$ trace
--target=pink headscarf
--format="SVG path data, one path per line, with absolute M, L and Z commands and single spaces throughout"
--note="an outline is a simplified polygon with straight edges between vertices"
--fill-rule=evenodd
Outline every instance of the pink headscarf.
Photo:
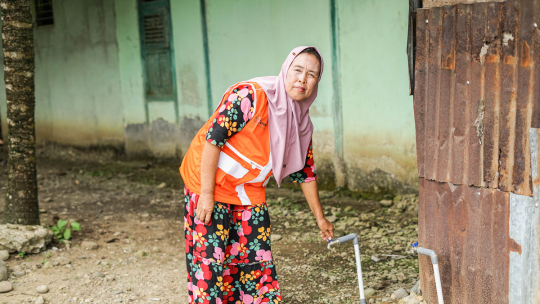
M 286 92 L 285 83 L 288 70 L 293 61 L 299 53 L 311 46 L 300 46 L 291 51 L 283 64 L 280 72 L 278 76 L 271 76 L 254 78 L 248 81 L 255 82 L 259 84 L 267 95 L 269 107 L 269 129 L 273 174 L 279 186 L 283 178 L 288 175 L 302 169 L 305 165 L 306 155 L 313 131 L 313 125 L 309 116 L 309 108 L 317 97 L 318 83 L 315 87 L 313 92 L 309 98 L 298 102 L 293 100 Z M 320 67 L 319 82 L 323 71 L 323 61 L 319 51 L 316 47 L 312 47 L 318 52 L 321 58 Z

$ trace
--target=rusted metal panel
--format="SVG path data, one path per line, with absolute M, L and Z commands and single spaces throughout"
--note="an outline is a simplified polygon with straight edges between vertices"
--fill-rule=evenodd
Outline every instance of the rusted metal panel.
M 427 52 L 429 43 L 428 41 L 429 37 L 426 33 L 426 23 L 428 10 L 421 10 L 417 12 L 416 44 L 417 46 L 415 64 L 415 87 L 416 95 L 413 100 L 414 106 L 415 126 L 417 134 L 422 134 L 422 136 L 416 136 L 417 158 L 418 176 L 424 176 L 425 143 L 425 105 L 428 64 L 427 66 Z
M 486 20 L 487 24 L 484 46 L 487 50 L 485 55 L 483 55 L 485 66 L 485 81 L 484 118 L 484 131 L 480 139 L 483 144 L 483 181 L 480 185 L 492 188 L 498 188 L 499 148 L 498 134 L 499 130 L 500 76 L 499 64 L 501 60 L 500 53 L 502 43 L 500 37 L 499 17 L 502 5 L 489 4 L 487 10 Z M 479 114 L 479 122 L 481 119 L 480 110 L 478 110 Z
M 450 5 L 463 4 L 484 3 L 487 2 L 502 2 L 505 0 L 424 0 L 423 3 L 423 7 L 427 8 L 438 7 L 446 6 Z
M 505 2 L 503 5 L 501 25 L 502 29 L 502 60 L 500 67 L 500 83 L 501 87 L 499 125 L 499 189 L 506 191 L 512 191 L 513 156 L 515 140 L 515 121 L 516 99 L 517 95 L 516 93 L 517 77 L 516 73 L 517 50 L 516 46 L 517 42 L 517 16 L 518 16 L 516 4 L 512 2 Z
M 533 100 L 532 101 L 532 117 L 531 126 L 534 128 L 540 128 L 540 66 L 536 66 L 536 64 L 532 64 L 533 74 L 533 81 L 532 85 L 533 89 L 532 96 Z M 537 25 L 532 31 L 531 35 L 532 45 L 533 50 L 540 50 L 540 28 L 537 27 L 540 25 L 540 1 L 535 1 L 533 5 L 533 18 L 532 23 Z M 534 51 L 531 55 L 531 59 L 532 63 L 540 63 L 540 52 Z
M 450 183 L 442 183 L 421 178 L 420 183 L 419 219 L 423 222 L 419 227 L 419 240 L 422 246 L 436 251 L 439 259 L 445 303 L 508 303 L 509 283 L 509 266 L 511 250 L 517 250 L 509 235 L 510 205 L 510 194 L 496 189 L 470 187 L 463 185 L 454 185 Z M 419 257 L 421 281 L 424 295 L 429 303 L 436 303 L 436 292 L 431 263 L 429 257 Z
M 532 112 L 530 108 L 528 108 L 532 101 L 531 78 L 532 74 L 531 61 L 531 48 L 532 42 L 531 33 L 534 28 L 533 16 L 534 10 L 533 5 L 533 1 L 522 1 L 519 11 L 520 17 L 518 26 L 520 41 L 516 44 L 517 49 L 516 51 L 519 56 L 519 61 L 517 64 L 517 87 L 516 96 L 514 155 L 514 160 L 512 176 L 512 182 L 513 192 L 517 194 L 532 194 L 532 183 L 531 179 L 525 180 L 525 176 L 531 176 L 530 150 L 529 139 L 529 130 L 531 126 Z
M 469 36 L 471 47 L 470 73 L 467 81 L 470 81 L 469 85 L 465 85 L 469 91 L 465 112 L 467 116 L 465 123 L 466 131 L 464 141 L 466 151 L 463 162 L 464 166 L 462 171 L 463 175 L 464 184 L 481 185 L 483 178 L 483 170 L 481 170 L 483 163 L 482 145 L 477 135 L 477 130 L 474 125 L 477 119 L 479 107 L 483 104 L 485 97 L 484 89 L 485 85 L 485 66 L 482 52 L 487 23 L 485 17 L 487 13 L 488 5 L 487 3 L 472 5 L 472 17 Z M 453 180 L 458 180 L 459 174 L 457 168 Z M 471 166 L 477 166 L 472 169 Z
M 450 135 L 453 103 L 454 99 L 454 85 L 455 81 L 454 77 L 455 63 L 455 48 L 456 44 L 454 23 L 455 17 L 455 7 L 446 6 L 442 8 L 442 29 L 440 78 L 439 82 L 440 90 L 438 109 L 438 130 L 436 139 L 438 144 L 438 151 L 436 163 L 436 173 L 435 180 L 445 180 L 449 179 L 449 174 L 448 165 L 450 157 L 450 153 L 452 148 L 452 141 Z
M 533 25 L 538 22 L 538 9 L 540 0 L 511 0 L 503 3 L 477 3 L 418 10 L 417 30 L 416 93 L 414 99 L 415 116 L 417 132 L 418 170 L 419 176 L 431 180 L 498 189 L 532 197 L 529 149 L 527 132 L 530 127 L 540 123 L 540 66 L 540 31 Z
M 456 51 L 455 55 L 454 86 L 454 91 L 452 103 L 452 126 L 450 136 L 450 140 L 452 146 L 449 171 L 450 180 L 462 180 L 466 166 L 465 160 L 467 160 L 468 148 L 466 139 L 470 131 L 469 124 L 469 114 L 468 110 L 470 106 L 466 104 L 469 102 L 469 91 L 470 85 L 466 84 L 471 78 L 471 72 L 472 68 L 471 64 L 472 18 L 472 9 L 470 5 L 458 5 L 455 25 L 456 29 Z
M 439 7 L 429 10 L 427 28 L 426 26 L 429 37 L 428 52 L 428 64 L 427 83 L 425 113 L 425 146 L 424 173 L 427 179 L 435 179 L 437 166 L 437 156 L 439 149 L 437 138 L 438 130 L 438 114 L 440 83 L 441 41 L 442 25 L 442 11 Z

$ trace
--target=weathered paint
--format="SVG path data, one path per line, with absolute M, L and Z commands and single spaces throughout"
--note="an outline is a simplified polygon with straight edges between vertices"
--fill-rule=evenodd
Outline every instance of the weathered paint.
M 67 1 L 55 1 L 55 26 L 35 28 L 36 80 L 36 132 L 38 141 L 53 140 L 57 142 L 84 146 L 95 145 L 112 145 L 119 146 L 123 144 L 122 99 L 120 80 L 118 76 L 119 57 L 117 44 L 114 1 Z
M 334 162 L 336 179 L 335 183 L 340 187 L 344 187 L 346 183 L 345 174 L 342 170 L 345 168 L 343 156 L 343 118 L 342 111 L 341 88 L 339 61 L 339 19 L 336 0 L 330 0 L 331 29 L 332 31 L 332 78 L 334 111 L 333 114 L 334 123 L 335 153 Z
M 540 130 L 537 128 L 530 128 L 531 150 L 531 156 L 533 187 L 534 191 L 533 192 L 533 196 L 535 200 L 537 206 L 534 207 L 540 207 L 540 147 Z
M 412 108 L 412 97 L 408 96 L 409 90 L 407 56 L 406 51 L 408 15 L 408 2 L 400 0 L 379 1 L 371 0 L 362 1 L 337 1 L 339 36 L 342 111 L 343 119 L 344 157 L 347 168 L 347 184 L 349 188 L 357 190 L 378 187 L 362 181 L 369 174 L 383 178 L 390 177 L 396 183 L 403 183 L 407 185 L 417 185 L 414 134 L 414 120 Z
M 508 303 L 514 303 L 533 304 L 537 303 L 539 266 L 539 257 L 538 246 L 539 238 L 538 229 L 540 213 L 540 208 L 536 207 L 533 197 L 518 195 L 511 193 L 510 198 L 510 228 L 509 230 L 510 236 L 521 248 L 520 252 L 510 251 L 509 286 Z
M 171 11 L 174 40 L 175 60 L 177 74 L 178 98 L 178 110 L 180 118 L 179 128 L 180 132 L 180 150 L 185 152 L 199 128 L 204 124 L 200 121 L 205 121 L 209 116 L 208 112 L 209 96 L 208 91 L 207 72 L 205 63 L 204 34 L 200 0 L 179 0 L 171 2 Z
M 119 69 L 122 94 L 122 99 L 123 121 L 125 125 L 141 123 L 146 123 L 146 117 L 142 69 L 140 42 L 138 23 L 137 2 L 133 0 L 115 0 L 116 32 L 118 47 Z
M 531 282 L 531 303 L 540 303 L 540 257 L 537 255 L 540 255 L 540 215 L 538 215 L 540 208 L 540 182 L 539 178 L 540 168 L 540 129 L 536 128 L 532 128 L 529 130 L 531 153 L 531 161 L 533 185 L 534 214 L 532 227 L 533 229 L 532 239 L 528 240 L 531 242 L 530 249 L 531 253 L 531 258 L 532 270 L 529 278 Z M 532 261 L 533 257 L 537 260 Z
M 206 77 L 206 88 L 208 108 L 208 116 L 212 115 L 213 108 L 212 101 L 211 78 L 210 76 L 211 74 L 209 56 L 208 34 L 207 23 L 206 0 L 200 0 L 201 23 L 204 53 L 204 57 Z

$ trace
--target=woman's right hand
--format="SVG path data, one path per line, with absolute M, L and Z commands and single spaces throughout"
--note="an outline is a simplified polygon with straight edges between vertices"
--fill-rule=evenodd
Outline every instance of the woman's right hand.
M 201 194 L 199 198 L 196 211 L 196 215 L 198 219 L 206 225 L 209 225 L 211 222 L 213 210 L 215 205 L 214 196 L 213 194 Z

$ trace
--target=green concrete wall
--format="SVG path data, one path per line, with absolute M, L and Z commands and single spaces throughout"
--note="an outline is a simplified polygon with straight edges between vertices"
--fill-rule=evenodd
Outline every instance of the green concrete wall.
M 206 87 L 206 72 L 205 72 L 202 24 L 199 0 L 175 0 L 171 2 L 171 10 L 173 33 L 178 94 L 179 112 L 182 120 L 186 118 L 200 118 L 206 120 L 208 114 Z
M 277 75 L 287 55 L 293 48 L 303 45 L 312 45 L 317 46 L 325 60 L 324 72 L 319 87 L 318 98 L 311 108 L 310 113 L 315 129 L 314 139 L 315 159 L 321 182 L 333 185 L 335 180 L 333 163 L 334 155 L 333 92 L 332 81 L 332 42 L 329 0 L 298 0 L 294 1 L 280 0 L 275 1 L 257 0 L 227 0 L 225 1 L 207 1 L 208 38 L 210 57 L 212 93 L 212 105 L 216 106 L 225 90 L 231 85 L 237 82 L 260 76 Z
M 54 26 L 35 28 L 36 96 L 36 131 L 38 140 L 52 140 L 65 144 L 86 145 L 112 145 L 119 146 L 123 145 L 122 96 L 120 83 L 114 2 L 101 0 L 81 1 L 57 0 L 53 2 L 55 22 Z
M 336 158 L 336 132 L 342 132 L 347 185 L 354 190 L 383 188 L 400 191 L 414 188 L 416 183 L 415 141 L 412 97 L 408 96 L 408 80 L 406 51 L 408 3 L 401 0 L 335 0 L 338 66 L 332 67 L 332 25 L 330 0 L 207 0 L 204 19 L 200 0 L 171 0 L 172 45 L 176 75 L 177 100 L 146 103 L 144 96 L 137 0 L 84 0 L 78 1 L 54 0 L 55 26 L 35 29 L 36 67 L 36 128 L 38 139 L 82 146 L 105 144 L 124 145 L 127 151 L 162 156 L 183 156 L 195 133 L 206 120 L 225 90 L 234 83 L 254 77 L 278 74 L 283 61 L 290 50 L 298 45 L 316 45 L 325 59 L 325 70 L 321 81 L 318 98 L 310 111 L 315 128 L 314 142 L 316 162 L 321 182 L 331 184 L 340 177 L 340 162 Z M 333 68 L 339 73 L 342 117 L 335 122 Z M 0 106 L 4 135 L 6 132 L 5 101 Z M 207 27 L 208 49 L 204 48 L 204 23 Z M 209 76 L 205 62 L 205 51 L 209 53 Z M 5 100 L 5 92 L 1 90 L 0 99 Z M 213 88 L 208 92 L 207 83 Z
M 122 94 L 123 120 L 124 124 L 142 123 L 146 123 L 146 115 L 143 82 L 143 74 L 141 57 L 140 40 L 138 20 L 137 4 L 136 0 L 114 0 L 116 20 L 116 36 L 118 47 L 119 69 Z
M 259 76 L 276 75 L 280 72 L 281 66 L 289 51 L 300 45 L 313 45 L 318 47 L 325 60 L 325 68 L 319 89 L 319 94 L 317 100 L 310 111 L 316 130 L 320 131 L 333 129 L 332 111 L 332 93 L 331 30 L 328 0 L 299 0 L 293 1 L 281 0 L 277 1 L 255 0 L 228 0 L 226 1 L 207 1 L 208 27 L 213 105 L 216 106 L 224 91 L 231 85 L 237 82 Z
M 348 170 L 348 187 L 355 188 L 376 181 L 382 177 L 372 177 L 376 180 L 366 180 L 366 176 L 378 168 L 401 181 L 414 185 L 417 179 L 416 164 L 414 117 L 412 96 L 408 96 L 408 77 L 406 47 L 407 34 L 408 2 L 401 0 L 366 0 L 352 1 L 338 0 L 339 44 L 344 142 L 344 155 Z

